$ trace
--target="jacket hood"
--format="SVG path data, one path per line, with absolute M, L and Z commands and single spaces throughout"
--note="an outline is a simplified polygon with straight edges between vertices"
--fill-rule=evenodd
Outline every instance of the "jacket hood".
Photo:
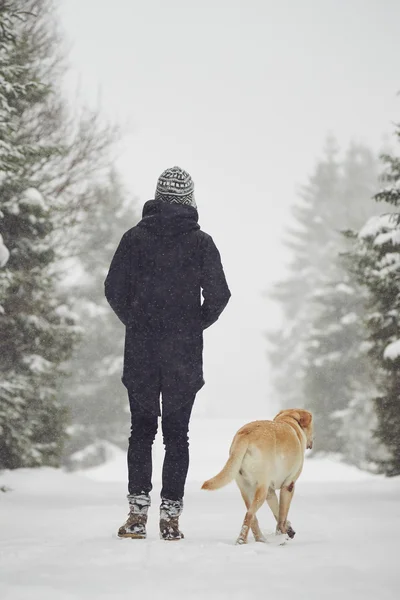
M 161 200 L 150 200 L 145 203 L 143 208 L 142 219 L 137 226 L 143 228 L 157 236 L 167 236 L 169 237 L 181 235 L 200 228 L 198 221 L 198 212 L 194 207 L 175 203 L 168 203 Z

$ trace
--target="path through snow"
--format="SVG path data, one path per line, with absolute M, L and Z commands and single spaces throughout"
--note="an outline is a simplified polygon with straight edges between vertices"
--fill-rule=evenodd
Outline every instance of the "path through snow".
M 159 485 L 155 485 L 149 523 L 149 537 L 146 541 L 118 540 L 114 534 L 126 515 L 125 482 L 116 480 L 116 472 L 124 473 L 124 454 L 116 452 L 109 465 L 85 474 L 68 474 L 50 469 L 24 470 L 2 473 L 0 481 L 14 490 L 0 496 L 0 599 L 5 600 L 90 600 L 139 598 L 143 600 L 196 599 L 216 600 L 253 598 L 256 594 L 276 599 L 334 600 L 393 600 L 397 598 L 400 581 L 398 554 L 400 527 L 400 478 L 390 480 L 365 474 L 337 463 L 308 460 L 303 478 L 299 481 L 291 512 L 291 520 L 297 532 L 296 538 L 283 546 L 251 542 L 246 546 L 234 546 L 244 513 L 244 507 L 234 484 L 218 492 L 202 492 L 199 488 L 204 475 L 212 477 L 222 465 L 228 451 L 225 442 L 232 435 L 229 429 L 218 447 L 199 455 L 194 441 L 193 458 L 194 466 L 188 486 L 182 525 L 187 539 L 178 543 L 166 543 L 158 540 L 157 521 Z M 275 528 L 272 517 L 266 505 L 259 513 L 261 527 L 269 533 Z M 213 469 L 208 463 L 214 451 Z

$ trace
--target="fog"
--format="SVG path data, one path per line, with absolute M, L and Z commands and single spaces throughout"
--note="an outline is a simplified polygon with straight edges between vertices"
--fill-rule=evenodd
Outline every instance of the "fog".
M 267 591 L 278 598 L 390 600 L 398 597 L 397 536 L 400 520 L 400 1 L 394 0 L 15 0 L 0 4 L 0 507 L 1 555 L 0 596 L 10 600 L 125 599 L 134 592 L 141 598 L 185 600 L 258 597 Z M 209 239 L 187 231 L 194 226 L 192 209 L 153 202 L 138 236 L 125 236 L 110 269 L 110 263 L 123 232 L 135 225 L 145 202 L 153 198 L 160 173 L 176 164 L 192 175 L 201 226 L 219 247 L 232 297 L 217 322 L 207 328 L 230 296 Z M 166 334 L 183 331 L 195 293 L 180 282 L 197 281 L 198 241 L 202 244 L 202 284 L 211 301 L 203 308 L 205 385 L 199 392 L 191 414 L 195 386 L 201 386 L 201 339 L 196 328 L 187 336 Z M 162 200 L 192 202 L 192 184 L 186 173 L 169 171 L 158 188 Z M 165 241 L 165 224 L 183 234 L 178 246 Z M 132 264 L 138 265 L 140 290 L 132 288 Z M 130 253 L 138 238 L 142 243 L 135 264 Z M 161 416 L 156 402 L 162 389 Z
M 212 235 L 220 250 L 233 297 L 218 323 L 205 336 L 205 387 L 199 395 L 198 412 L 222 416 L 229 414 L 263 417 L 279 404 L 271 394 L 264 333 L 280 320 L 279 310 L 263 295 L 283 274 L 288 255 L 281 241 L 290 218 L 290 206 L 296 202 L 298 189 L 308 178 L 330 132 L 343 148 L 352 140 L 364 141 L 378 152 L 398 115 L 400 39 L 398 35 L 400 4 L 393 0 L 312 1 L 206 0 L 200 2 L 139 0 L 65 0 L 60 3 L 60 19 L 70 46 L 70 70 L 65 85 L 71 100 L 100 107 L 104 118 L 121 124 L 124 134 L 118 165 L 128 189 L 134 193 L 140 206 L 153 196 L 157 178 L 164 169 L 177 163 L 192 174 L 202 228 Z

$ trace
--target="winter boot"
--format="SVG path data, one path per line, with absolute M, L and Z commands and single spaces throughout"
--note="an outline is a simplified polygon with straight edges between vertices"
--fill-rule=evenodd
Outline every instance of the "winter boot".
M 162 498 L 160 509 L 160 538 L 167 541 L 175 541 L 183 539 L 185 537 L 179 528 L 179 517 L 181 516 L 183 508 L 183 500 L 178 500 L 176 501 Z
M 148 510 L 150 506 L 150 495 L 143 493 L 138 495 L 127 495 L 130 511 L 128 517 L 124 525 L 119 528 L 118 537 L 122 538 L 141 539 L 146 539 L 146 527 L 148 514 Z

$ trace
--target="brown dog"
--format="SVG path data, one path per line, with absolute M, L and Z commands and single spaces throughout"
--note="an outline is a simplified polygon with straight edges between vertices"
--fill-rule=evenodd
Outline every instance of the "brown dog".
M 203 484 L 202 489 L 211 490 L 219 489 L 235 479 L 241 492 L 247 511 L 237 543 L 246 544 L 250 526 L 256 540 L 261 542 L 265 541 L 257 520 L 256 514 L 266 499 L 277 522 L 277 533 L 288 534 L 292 539 L 295 534 L 287 518 L 294 491 L 295 483 L 303 470 L 305 448 L 312 448 L 313 440 L 313 428 L 312 415 L 309 411 L 301 409 L 290 409 L 280 411 L 273 421 L 255 421 L 244 426 L 236 434 L 231 445 L 229 459 L 220 473 Z M 280 489 L 279 503 L 275 490 Z

